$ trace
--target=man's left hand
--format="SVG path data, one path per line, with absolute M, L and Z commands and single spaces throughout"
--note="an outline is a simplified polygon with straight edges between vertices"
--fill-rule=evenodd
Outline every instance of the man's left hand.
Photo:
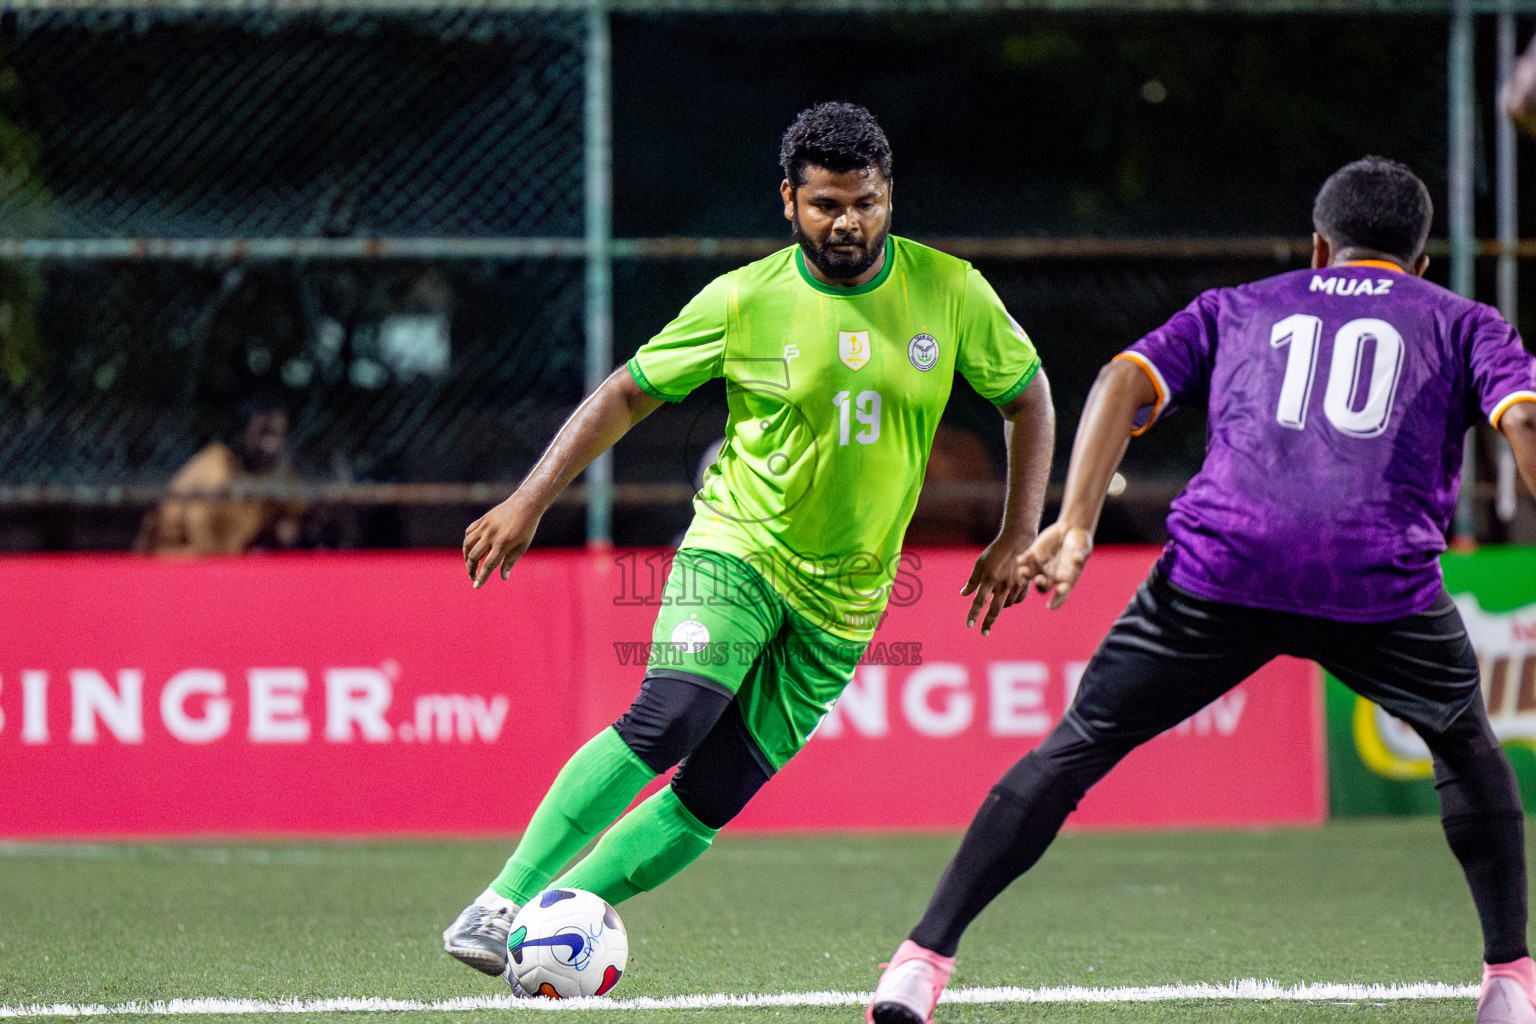
M 973 627 L 985 608 L 981 629 L 982 636 L 989 635 L 991 628 L 1003 609 L 1019 602 L 1027 594 L 1029 578 L 1023 574 L 1019 566 L 1021 556 L 1028 550 L 1034 538 L 1030 536 L 999 536 L 979 555 L 968 581 L 961 592 L 962 596 L 975 594 L 966 621 L 967 628 Z

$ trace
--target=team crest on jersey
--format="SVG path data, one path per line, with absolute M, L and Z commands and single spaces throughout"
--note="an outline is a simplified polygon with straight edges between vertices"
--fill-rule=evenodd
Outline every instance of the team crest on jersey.
M 938 343 L 932 335 L 925 333 L 919 333 L 910 340 L 908 349 L 909 361 L 917 370 L 925 372 L 930 370 L 936 365 L 939 351 Z
M 848 332 L 839 331 L 839 354 L 842 362 L 852 370 L 857 371 L 867 364 L 870 358 L 870 347 L 869 330 Z

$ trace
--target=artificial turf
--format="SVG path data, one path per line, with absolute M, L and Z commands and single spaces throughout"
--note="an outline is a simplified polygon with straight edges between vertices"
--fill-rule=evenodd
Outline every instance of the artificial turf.
M 501 993 L 500 983 L 459 966 L 440 951 L 440 929 L 481 889 L 510 849 L 507 842 L 0 845 L 0 1008 L 40 1003 L 101 1004 L 202 997 L 266 999 L 368 996 L 424 1000 Z M 1307 830 L 1066 835 L 976 922 L 962 945 L 955 986 L 1141 986 L 1253 977 L 1283 982 L 1475 982 L 1481 957 L 1477 923 L 1463 881 L 1433 819 L 1354 819 Z M 869 990 L 883 961 L 915 921 L 956 841 L 954 836 L 725 837 L 695 865 L 661 889 L 620 906 L 632 942 L 629 968 L 616 996 Z M 1471 1021 L 1471 1000 L 1377 1003 L 1187 1002 L 1147 1004 L 944 1005 L 936 1021 L 1147 1022 L 1172 1021 Z M 624 1011 L 624 1024 L 688 1020 L 857 1021 L 855 1007 Z M 408 1014 L 410 1022 L 481 1021 L 509 1010 Z M 359 1023 L 380 1014 L 335 1014 L 327 1019 Z

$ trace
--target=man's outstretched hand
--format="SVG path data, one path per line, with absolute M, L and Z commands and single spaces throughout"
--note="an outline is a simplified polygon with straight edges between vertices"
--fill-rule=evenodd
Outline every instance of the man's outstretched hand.
M 1003 609 L 1019 602 L 1026 595 L 1030 577 L 1019 572 L 1019 564 L 1028 543 L 1023 539 L 1005 538 L 1000 536 L 989 545 L 977 559 L 969 579 L 961 591 L 962 596 L 975 594 L 966 619 L 967 628 L 973 627 L 985 608 L 981 631 L 983 636 L 989 635 L 992 626 Z
M 1529 46 L 1515 63 L 1512 74 L 1501 90 L 1500 103 L 1507 115 L 1513 119 L 1519 129 L 1528 135 L 1536 135 L 1536 46 Z
M 1043 531 L 1019 560 L 1019 567 L 1022 578 L 1033 583 L 1034 588 L 1043 594 L 1049 594 L 1048 609 L 1055 610 L 1062 606 L 1079 577 L 1092 550 L 1093 544 L 1090 532 L 1079 527 L 1069 527 L 1058 521 Z
M 468 573 L 475 588 L 482 588 L 499 566 L 502 580 L 506 580 L 513 565 L 528 550 L 542 514 L 531 509 L 514 494 L 470 525 L 466 530 L 463 548 Z

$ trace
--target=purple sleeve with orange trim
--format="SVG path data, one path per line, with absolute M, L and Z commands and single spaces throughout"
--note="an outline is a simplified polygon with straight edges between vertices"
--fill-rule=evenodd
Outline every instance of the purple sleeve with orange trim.
M 1536 362 L 1523 346 L 1516 330 L 1489 306 L 1479 306 L 1471 323 L 1467 351 L 1470 389 L 1469 404 L 1475 402 L 1479 412 L 1497 427 L 1503 414 L 1511 405 L 1521 401 L 1536 401 Z
M 1208 394 L 1216 350 L 1219 289 L 1203 293 L 1166 323 L 1133 344 L 1117 357 L 1132 361 L 1142 368 L 1152 380 L 1158 396 L 1157 405 L 1138 416 L 1136 434 L 1142 433 L 1165 412 L 1183 406 L 1202 405 Z

